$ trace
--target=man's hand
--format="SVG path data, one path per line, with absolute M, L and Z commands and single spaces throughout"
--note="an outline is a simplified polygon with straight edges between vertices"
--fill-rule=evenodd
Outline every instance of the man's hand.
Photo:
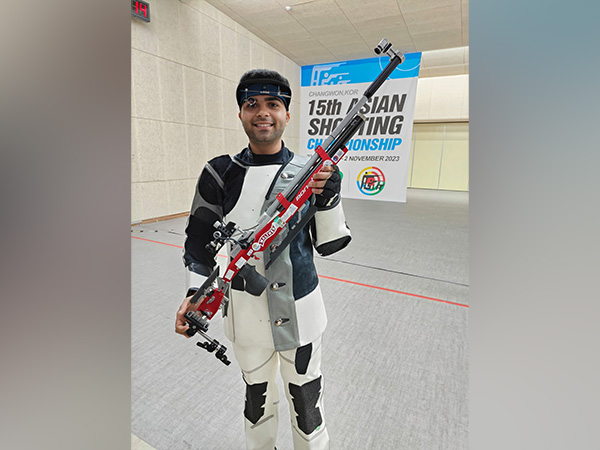
M 190 303 L 192 296 L 190 296 L 185 298 L 180 307 L 176 315 L 175 332 L 184 336 L 187 338 L 191 337 L 184 333 L 190 328 L 186 321 L 184 317 L 187 312 L 195 310 L 197 308 L 197 304 Z
M 322 194 L 327 179 L 329 179 L 334 169 L 332 165 L 324 165 L 321 170 L 322 171 L 317 172 L 313 175 L 312 180 L 309 182 L 308 187 L 312 188 L 312 192 L 315 194 Z
M 316 195 L 315 200 L 315 205 L 319 208 L 323 208 L 331 204 L 335 204 L 339 195 L 341 188 L 341 177 L 338 166 L 330 165 L 328 166 L 324 166 L 322 170 L 316 174 L 314 178 L 319 177 L 324 179 L 319 181 L 320 189 L 313 189 Z

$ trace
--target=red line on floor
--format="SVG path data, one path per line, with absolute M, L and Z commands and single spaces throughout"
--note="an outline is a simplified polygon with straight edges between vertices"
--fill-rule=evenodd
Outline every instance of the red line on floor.
M 165 245 L 182 249 L 185 247 L 177 245 L 176 245 L 148 239 L 138 237 L 134 236 L 131 236 L 132 238 L 149 242 Z M 219 254 L 217 256 L 226 258 L 228 256 Z
M 323 278 L 342 282 L 361 286 L 376 289 L 409 296 L 430 300 L 438 302 L 450 304 L 463 307 L 469 308 L 469 305 L 464 304 L 425 296 L 405 292 L 386 288 L 370 285 L 352 281 L 340 279 L 322 275 L 319 275 L 320 278 Z
M 453 305 L 469 308 L 469 305 L 464 304 L 430 297 L 423 296 L 419 295 L 391 289 L 356 282 L 322 275 L 317 275 L 321 278 L 352 284 L 375 289 L 420 298 Z M 182 249 L 184 248 L 178 245 L 170 244 L 158 241 L 132 236 L 132 238 L 154 243 L 161 244 Z M 224 255 L 216 255 L 222 257 L 227 257 Z
M 165 245 L 182 249 L 185 247 L 177 245 L 161 242 L 152 240 L 138 237 L 134 236 L 130 236 L 134 239 L 136 239 L 154 243 L 161 244 Z

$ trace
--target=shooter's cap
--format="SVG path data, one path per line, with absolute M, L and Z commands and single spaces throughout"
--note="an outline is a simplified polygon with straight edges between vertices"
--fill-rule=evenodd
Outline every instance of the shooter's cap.
M 236 90 L 236 97 L 240 110 L 244 101 L 248 98 L 257 95 L 271 95 L 280 98 L 288 111 L 292 96 L 292 92 L 288 80 L 277 72 L 268 70 L 255 69 L 245 73 L 241 78 Z

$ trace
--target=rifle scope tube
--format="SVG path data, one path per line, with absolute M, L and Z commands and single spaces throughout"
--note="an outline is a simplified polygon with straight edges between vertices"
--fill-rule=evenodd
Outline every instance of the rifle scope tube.
M 384 69 L 371 85 L 368 87 L 364 94 L 369 100 L 391 74 L 395 69 L 396 67 L 402 63 L 404 59 L 403 55 L 399 54 L 395 54 L 395 55 Z
M 346 128 L 341 132 L 339 137 L 332 143 L 330 147 L 325 149 L 325 150 L 330 157 L 334 156 L 337 151 L 345 146 L 347 143 L 358 130 L 362 126 L 366 120 L 365 116 L 358 112 L 353 118 Z

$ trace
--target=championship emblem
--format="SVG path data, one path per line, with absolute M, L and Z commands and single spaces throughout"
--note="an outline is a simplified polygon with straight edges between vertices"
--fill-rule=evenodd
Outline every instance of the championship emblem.
M 365 195 L 371 196 L 379 194 L 383 189 L 385 185 L 385 177 L 383 172 L 379 168 L 375 167 L 367 167 L 361 171 L 358 175 L 357 180 L 357 184 L 359 191 Z

